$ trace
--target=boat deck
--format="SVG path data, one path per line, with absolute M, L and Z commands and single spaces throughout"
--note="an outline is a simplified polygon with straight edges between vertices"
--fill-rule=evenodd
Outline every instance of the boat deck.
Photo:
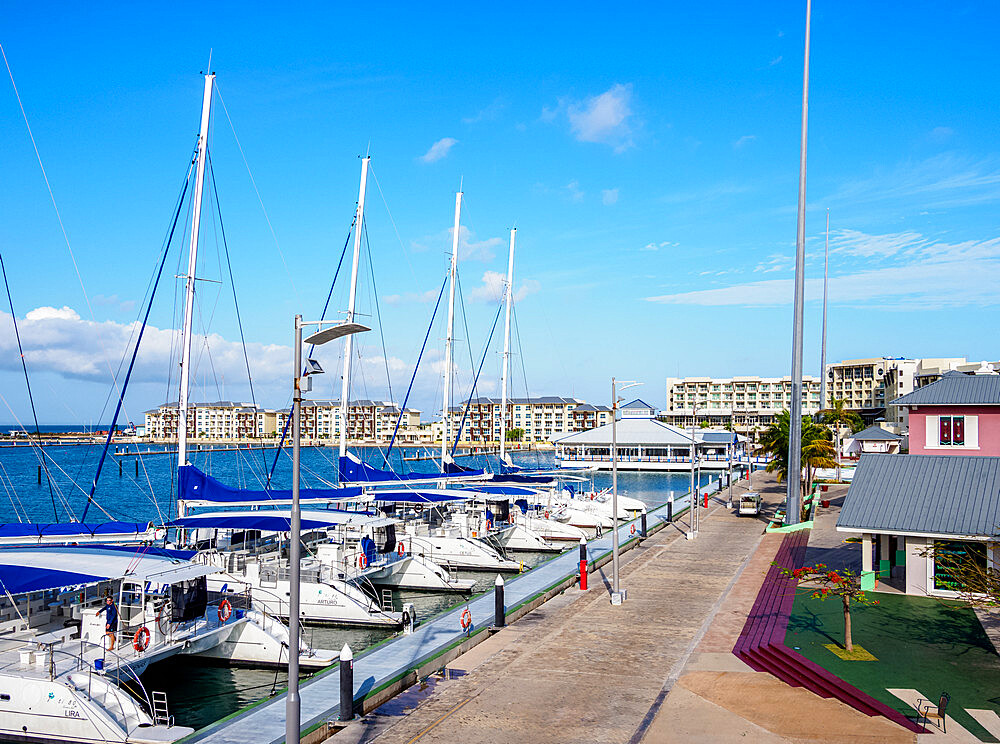
M 472 615 L 473 629 L 491 625 L 494 620 L 494 597 L 491 591 L 467 603 L 439 615 L 422 624 L 410 635 L 405 635 L 379 645 L 356 657 L 354 664 L 355 697 L 362 693 L 368 693 L 394 681 L 458 643 L 466 634 L 459 625 L 462 613 L 467 606 Z M 275 744 L 284 741 L 285 711 L 285 693 L 269 699 L 199 731 L 182 740 L 186 744 L 205 742 L 212 744 Z M 579 569 L 579 552 L 572 548 L 524 574 L 508 579 L 505 586 L 505 601 L 508 611 L 528 602 L 577 573 Z M 339 706 L 339 671 L 335 666 L 302 683 L 300 687 L 302 731 L 307 731 L 324 722 L 336 718 Z M 612 550 L 612 535 L 610 531 L 603 536 L 588 542 L 589 559 L 594 562 Z M 648 512 L 647 523 L 648 529 L 666 522 L 666 506 Z M 635 536 L 632 532 L 633 525 L 638 532 L 638 523 L 632 522 L 618 527 L 619 538 L 622 543 Z M 673 501 L 675 515 L 689 506 L 688 496 Z

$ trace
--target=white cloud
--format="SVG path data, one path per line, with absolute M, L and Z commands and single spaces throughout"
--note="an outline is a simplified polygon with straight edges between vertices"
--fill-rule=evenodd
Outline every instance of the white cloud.
M 1000 300 L 994 290 L 1000 280 L 1000 238 L 949 243 L 928 239 L 914 233 L 866 236 L 852 231 L 844 241 L 844 251 L 860 258 L 875 256 L 881 259 L 877 268 L 864 268 L 870 264 L 865 261 L 860 269 L 830 278 L 830 295 L 832 303 L 841 304 L 880 302 L 882 309 L 927 310 L 952 307 L 996 305 Z M 679 293 L 646 298 L 651 302 L 707 306 L 778 306 L 792 303 L 793 279 L 777 279 L 756 281 L 728 287 Z M 806 281 L 806 297 L 819 300 L 822 290 L 822 277 L 817 277 Z
M 391 305 L 396 305 L 415 302 L 418 303 L 427 303 L 435 301 L 440 290 L 432 289 L 425 292 L 411 292 L 400 294 L 389 295 L 384 297 L 383 301 Z
M 756 135 L 744 135 L 739 138 L 733 143 L 733 147 L 738 150 L 743 148 L 747 145 L 756 140 Z
M 504 243 L 504 238 L 494 237 L 477 240 L 474 232 L 465 225 L 461 225 L 459 243 L 459 260 L 473 260 L 488 261 L 495 257 L 495 250 Z M 427 236 L 418 241 L 413 241 L 411 245 L 415 252 L 424 252 L 432 249 L 447 252 L 450 256 L 453 240 L 453 227 L 449 227 L 434 235 Z
M 666 241 L 662 241 L 658 242 L 650 242 L 640 248 L 640 251 L 657 251 L 663 248 L 675 247 L 680 244 L 676 242 Z
M 452 147 L 459 142 L 456 138 L 446 137 L 435 142 L 424 155 L 420 156 L 419 160 L 425 163 L 431 163 L 442 159 L 448 155 Z
M 605 205 L 613 205 L 617 203 L 619 196 L 619 191 L 618 187 L 613 189 L 606 189 L 602 190 L 602 203 Z
M 782 62 L 784 56 L 780 55 L 775 58 L 774 58 L 769 62 L 769 66 L 775 66 Z
M 506 281 L 506 275 L 492 270 L 486 270 L 483 275 L 480 285 L 465 293 L 466 298 L 472 302 L 498 302 L 504 296 Z M 540 288 L 539 281 L 528 279 L 516 287 L 512 295 L 515 303 L 520 301 L 529 295 L 538 292 Z
M 616 152 L 621 152 L 634 145 L 631 120 L 633 113 L 631 108 L 632 92 L 632 85 L 615 84 L 605 92 L 581 101 L 561 100 L 556 108 L 542 108 L 541 121 L 552 122 L 564 111 L 573 134 L 578 141 L 608 144 L 612 146 Z
M 462 121 L 465 124 L 472 124 L 484 121 L 490 121 L 495 120 L 506 107 L 506 103 L 503 99 L 498 97 L 485 107 L 472 116 L 463 118 Z
M 130 353 L 139 329 L 139 323 L 96 322 L 82 319 L 74 309 L 65 306 L 61 308 L 41 307 L 30 311 L 18 324 L 29 370 L 34 373 L 49 372 L 68 378 L 111 384 L 109 366 L 103 355 L 111 355 L 111 368 L 117 369 L 121 356 Z M 163 381 L 177 360 L 171 352 L 175 348 L 178 334 L 175 330 L 146 326 L 132 379 L 136 382 Z M 210 353 L 215 374 L 235 380 L 246 380 L 246 371 L 242 343 L 230 341 L 217 334 L 193 338 L 192 358 L 209 363 L 206 354 Z M 266 382 L 285 379 L 291 359 L 291 347 L 270 344 L 248 343 L 247 350 L 255 381 Z M 21 369 L 10 315 L 0 312 L 0 369 Z
M 954 131 L 951 127 L 943 126 L 938 126 L 931 130 L 928 138 L 935 142 L 943 142 L 949 140 L 954 135 Z
M 569 195 L 570 200 L 576 202 L 582 201 L 586 193 L 579 188 L 579 182 L 576 180 L 572 180 L 565 187 Z

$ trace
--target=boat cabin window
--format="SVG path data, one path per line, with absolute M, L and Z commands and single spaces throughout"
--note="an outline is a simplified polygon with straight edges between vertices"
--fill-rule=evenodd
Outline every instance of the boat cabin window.
M 396 549 L 396 533 L 394 524 L 388 524 L 375 529 L 375 538 L 376 544 L 381 545 L 380 552 L 384 554 L 392 552 Z
M 506 522 L 509 520 L 510 510 L 510 505 L 509 500 L 505 499 L 504 500 L 490 501 L 487 504 L 488 511 L 492 512 L 494 522 Z

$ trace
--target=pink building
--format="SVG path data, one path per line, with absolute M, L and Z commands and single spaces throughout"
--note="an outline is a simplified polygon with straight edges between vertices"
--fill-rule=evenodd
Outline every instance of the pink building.
M 909 412 L 909 454 L 1000 456 L 1000 374 L 971 375 L 958 372 L 949 372 L 935 382 L 894 400 L 892 405 L 907 407 Z

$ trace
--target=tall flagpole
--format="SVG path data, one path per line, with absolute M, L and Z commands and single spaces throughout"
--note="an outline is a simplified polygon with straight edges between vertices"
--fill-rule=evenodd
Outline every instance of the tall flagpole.
M 787 483 L 786 524 L 798 524 L 801 520 L 801 449 L 802 427 L 802 364 L 804 297 L 806 181 L 807 132 L 810 43 L 811 0 L 806 0 L 806 18 L 800 156 L 795 275 L 793 316 L 791 394 Z
M 823 305 L 822 320 L 821 361 L 820 370 L 821 384 L 820 407 L 822 409 L 831 407 L 826 403 L 827 377 L 825 367 L 826 359 L 827 321 L 828 286 L 829 242 L 830 211 L 828 207 L 826 215 L 826 228 L 824 270 Z

